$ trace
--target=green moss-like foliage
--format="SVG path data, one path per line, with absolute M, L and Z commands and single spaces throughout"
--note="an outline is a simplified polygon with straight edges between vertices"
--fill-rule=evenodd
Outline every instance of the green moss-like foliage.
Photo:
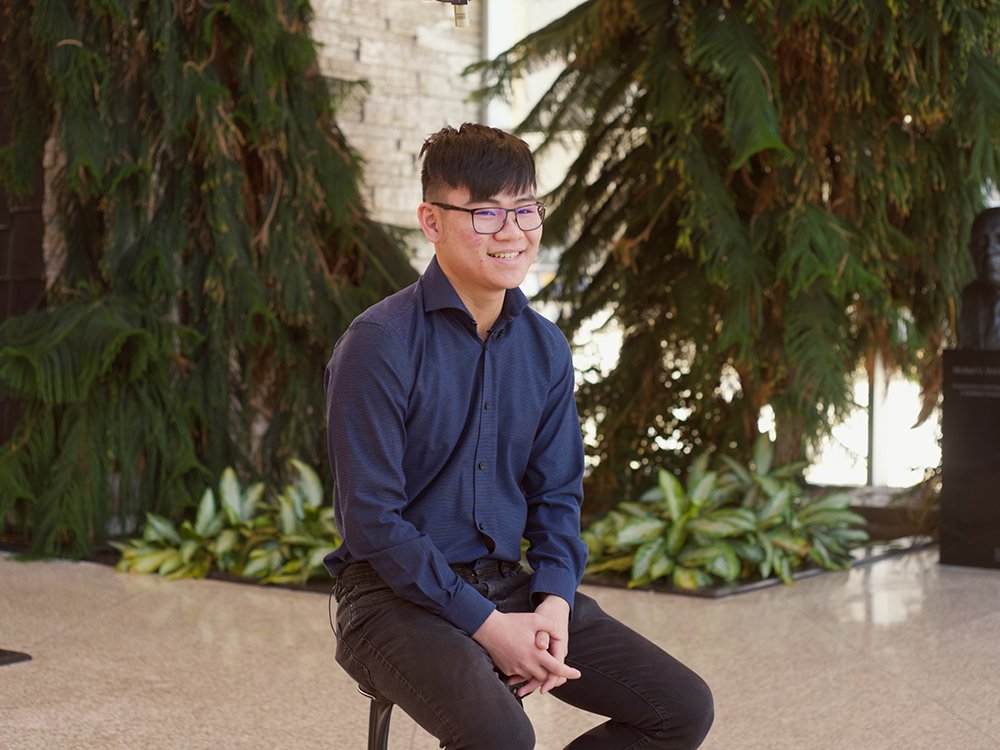
M 561 305 L 568 334 L 610 314 L 624 335 L 616 367 L 585 373 L 579 394 L 581 416 L 595 427 L 590 451 L 598 464 L 591 479 L 596 495 L 619 498 L 652 482 L 656 466 L 711 449 L 736 453 L 753 444 L 761 407 L 771 405 L 777 418 L 777 453 L 783 462 L 799 458 L 853 407 L 851 383 L 881 355 L 884 362 L 923 382 L 928 411 L 937 403 L 941 348 L 952 341 L 960 290 L 973 274 L 966 247 L 973 217 L 983 206 L 985 188 L 1000 176 L 1000 4 L 985 1 L 751 0 L 747 2 L 640 0 L 589 0 L 476 70 L 487 77 L 483 96 L 502 95 L 519 73 L 555 62 L 561 71 L 520 129 L 543 136 L 543 149 L 567 139 L 578 155 L 553 193 L 544 238 L 564 247 L 548 296 Z
M 0 151 L 0 178 L 10 192 L 26 189 L 50 133 L 65 161 L 51 187 L 65 246 L 65 262 L 41 309 L 8 321 L 0 329 L 0 387 L 23 403 L 23 417 L 12 440 L 0 448 L 0 518 L 30 539 L 34 553 L 85 552 L 104 540 L 109 526 L 128 533 L 150 512 L 173 517 L 196 502 L 199 488 L 229 465 L 278 485 L 292 455 L 316 466 L 324 463 L 322 367 L 336 338 L 358 312 L 414 277 L 399 242 L 367 217 L 359 195 L 360 163 L 334 122 L 335 107 L 349 87 L 319 76 L 315 45 L 309 36 L 310 4 L 301 0 L 273 0 L 252 3 L 98 0 L 8 3 L 3 59 L 13 81 L 14 125 L 11 139 Z

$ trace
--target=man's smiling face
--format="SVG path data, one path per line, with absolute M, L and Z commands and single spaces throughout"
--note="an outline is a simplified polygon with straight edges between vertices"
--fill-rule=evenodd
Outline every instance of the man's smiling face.
M 425 204 L 434 214 L 433 221 L 437 236 L 433 239 L 439 264 L 464 300 L 467 295 L 477 300 L 492 298 L 520 285 L 537 256 L 542 228 L 525 231 L 518 226 L 513 212 L 509 213 L 502 228 L 494 234 L 481 234 L 475 231 L 470 213 L 439 207 L 432 203 Z M 533 207 L 538 201 L 533 191 L 519 194 L 501 193 L 482 201 L 471 201 L 467 188 L 453 188 L 436 197 L 434 201 L 468 209 Z

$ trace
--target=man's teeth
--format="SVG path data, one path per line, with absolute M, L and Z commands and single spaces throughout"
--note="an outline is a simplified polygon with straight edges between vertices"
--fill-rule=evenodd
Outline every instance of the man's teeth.
M 511 252 L 507 253 L 490 253 L 490 257 L 501 259 L 512 259 L 516 258 L 519 254 L 518 252 Z

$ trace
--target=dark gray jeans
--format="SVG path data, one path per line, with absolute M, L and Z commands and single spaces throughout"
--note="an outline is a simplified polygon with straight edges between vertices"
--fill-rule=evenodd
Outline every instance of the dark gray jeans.
M 363 687 L 374 688 L 401 708 L 449 750 L 518 750 L 534 748 L 534 732 L 527 716 L 482 647 L 461 630 L 419 606 L 396 596 L 368 564 L 351 565 L 339 578 L 335 591 L 338 602 L 336 618 L 337 662 Z M 566 746 L 573 750 L 632 750 L 647 749 L 692 750 L 701 744 L 715 718 L 711 691 L 702 679 L 663 650 L 605 613 L 594 600 L 577 592 L 571 621 L 567 662 L 583 675 L 552 691 L 552 695 L 572 705 L 610 718 Z M 472 566 L 456 566 L 456 571 L 504 612 L 530 612 L 528 575 L 517 563 L 494 563 L 478 571 Z

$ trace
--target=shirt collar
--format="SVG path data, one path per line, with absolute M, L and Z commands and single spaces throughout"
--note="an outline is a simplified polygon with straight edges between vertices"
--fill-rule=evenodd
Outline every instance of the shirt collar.
M 443 309 L 457 309 L 469 314 L 468 310 L 441 268 L 435 255 L 419 281 L 423 292 L 424 306 L 425 313 Z M 510 320 L 518 316 L 528 304 L 528 299 L 519 288 L 506 290 L 505 298 L 501 313 L 501 317 L 506 320 Z

